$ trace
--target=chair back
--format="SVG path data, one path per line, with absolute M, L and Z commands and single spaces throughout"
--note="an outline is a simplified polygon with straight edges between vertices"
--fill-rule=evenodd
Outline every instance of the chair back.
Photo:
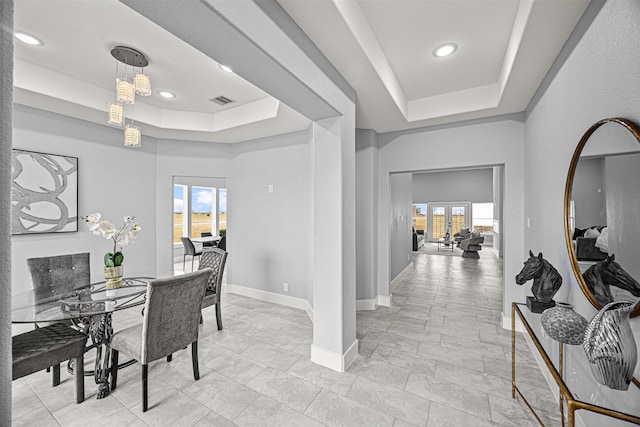
M 219 248 L 225 251 L 226 251 L 226 235 L 223 235 L 220 240 L 217 246 Z
M 192 256 L 196 254 L 195 246 L 189 237 L 181 237 L 181 240 L 183 244 L 185 253 L 187 255 L 192 255 Z
M 31 274 L 36 299 L 49 298 L 57 294 L 63 294 L 74 290 L 75 289 L 90 286 L 90 253 L 80 253 L 75 254 L 30 258 L 26 260 Z
M 200 309 L 211 270 L 202 270 L 178 276 L 151 280 L 148 284 L 142 332 L 141 364 L 145 364 L 169 355 L 187 346 L 198 339 L 198 327 L 201 313 Z
M 209 267 L 212 271 L 207 284 L 207 289 L 213 293 L 218 294 L 220 289 L 227 256 L 227 252 L 219 248 L 213 248 L 203 251 L 201 257 L 198 269 L 201 270 Z

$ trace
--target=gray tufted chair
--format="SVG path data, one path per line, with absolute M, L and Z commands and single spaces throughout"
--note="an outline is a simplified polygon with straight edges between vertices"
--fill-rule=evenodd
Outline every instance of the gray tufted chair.
M 199 380 L 197 346 L 200 311 L 192 308 L 200 306 L 204 297 L 206 286 L 211 273 L 210 268 L 178 276 L 152 280 L 148 283 L 143 323 L 117 332 L 112 336 L 111 347 L 111 389 L 115 390 L 117 386 L 118 360 L 121 351 L 139 361 L 142 366 L 142 379 L 143 413 L 148 410 L 148 363 L 166 357 L 169 362 L 173 353 L 191 344 L 193 373 L 195 380 Z
M 37 300 L 45 299 L 55 294 L 59 295 L 80 288 L 90 286 L 90 253 L 79 253 L 77 254 L 51 256 L 27 259 L 27 263 L 31 274 L 35 296 Z
M 27 259 L 27 264 L 32 278 L 34 293 L 35 300 L 45 301 L 56 295 L 61 295 L 76 289 L 90 286 L 90 253 L 78 253 L 74 254 L 40 257 Z M 60 382 L 60 365 L 56 363 L 53 367 L 52 385 L 57 386 Z M 70 320 L 67 324 L 71 324 Z
M 223 329 L 221 313 L 221 284 L 228 253 L 221 249 L 217 248 L 209 248 L 202 253 L 199 265 L 199 269 L 210 268 L 212 272 L 209 278 L 206 293 L 201 307 L 204 308 L 215 305 L 217 325 L 219 330 Z

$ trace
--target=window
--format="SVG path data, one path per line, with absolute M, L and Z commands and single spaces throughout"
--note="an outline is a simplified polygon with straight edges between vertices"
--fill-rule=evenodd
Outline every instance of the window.
M 187 186 L 179 185 L 174 185 L 173 222 L 173 239 L 174 243 L 179 243 L 181 242 L 180 238 L 186 234 L 186 228 L 187 222 L 184 213 L 184 207 L 188 205 L 186 198 L 187 194 Z
M 191 208 L 190 212 L 191 218 L 191 229 L 190 236 L 193 238 L 201 237 L 201 232 L 208 232 L 213 234 L 212 230 L 215 228 L 215 215 L 211 215 L 215 210 L 215 189 L 211 188 L 199 187 L 192 186 L 191 189 Z
M 426 230 L 426 218 L 427 204 L 413 204 L 413 225 L 416 230 Z
M 203 232 L 208 232 L 214 235 L 226 233 L 226 198 L 227 190 L 223 188 L 218 188 L 195 185 L 174 184 L 173 215 L 173 244 L 180 244 L 182 236 L 188 236 L 192 238 L 199 238 Z
M 473 232 L 484 234 L 492 234 L 494 221 L 493 220 L 493 203 L 472 203 L 472 216 Z
M 225 235 L 227 226 L 227 190 L 222 188 L 218 190 L 218 235 Z

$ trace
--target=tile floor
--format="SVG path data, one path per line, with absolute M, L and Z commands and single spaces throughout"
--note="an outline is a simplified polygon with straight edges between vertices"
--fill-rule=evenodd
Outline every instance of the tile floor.
M 230 294 L 223 295 L 224 331 L 217 331 L 213 307 L 206 310 L 199 346 L 201 380 L 193 381 L 189 350 L 180 351 L 170 364 L 163 360 L 152 364 L 150 370 L 150 410 L 141 413 L 141 390 L 139 365 L 120 370 L 118 387 L 107 399 L 97 400 L 94 382 L 88 377 L 85 383 L 87 399 L 79 406 L 74 403 L 73 378 L 64 371 L 60 387 L 51 388 L 49 374 L 40 372 L 13 382 L 13 426 L 146 426 L 395 426 L 538 426 L 521 401 L 512 399 L 510 393 L 510 333 L 500 328 L 502 289 L 502 262 L 491 249 L 482 252 L 479 260 L 416 253 L 409 273 L 394 287 L 392 306 L 357 313 L 357 335 L 360 345 L 359 356 L 346 373 L 341 374 L 309 362 L 309 347 L 312 341 L 312 325 L 303 311 Z M 519 337 L 519 383 L 535 406 L 540 409 L 545 425 L 560 425 L 555 402 L 523 339 Z M 115 314 L 114 325 L 116 330 L 142 320 L 138 309 Z

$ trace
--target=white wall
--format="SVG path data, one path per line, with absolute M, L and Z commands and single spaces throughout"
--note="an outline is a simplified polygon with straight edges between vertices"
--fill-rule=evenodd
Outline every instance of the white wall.
M 505 286 L 504 313 L 509 314 L 511 301 L 523 301 L 523 289 L 514 284 L 512 280 L 521 268 L 523 249 L 523 195 L 524 191 L 523 182 L 524 177 L 523 136 L 524 128 L 521 115 L 510 115 L 487 120 L 474 121 L 453 126 L 441 126 L 379 135 L 379 168 L 378 187 L 379 191 L 378 214 L 378 256 L 377 271 L 379 294 L 389 295 L 390 266 L 389 261 L 390 188 L 389 179 L 390 173 L 419 170 L 438 169 L 450 169 L 501 164 L 505 164 L 504 202 L 506 214 L 502 222 L 504 237 L 504 268 Z M 465 153 L 452 157 L 451 153 Z
M 440 202 L 461 202 L 468 201 L 474 203 L 490 203 L 493 197 L 493 171 L 491 167 L 484 169 L 477 169 L 454 171 L 448 171 L 425 173 L 417 173 L 413 174 L 413 180 L 412 191 L 413 203 Z
M 390 221 L 388 230 L 389 240 L 389 249 L 390 265 L 388 282 L 392 281 L 411 263 L 412 241 L 412 182 L 413 180 L 412 173 L 395 173 L 390 175 L 389 212 L 389 217 Z
M 227 234 L 229 256 L 228 260 L 233 279 L 227 283 L 238 284 L 256 289 L 308 299 L 307 288 L 312 229 L 311 188 L 308 171 L 310 167 L 308 152 L 310 144 L 310 132 L 302 132 L 256 141 L 249 147 L 242 143 L 242 151 L 234 157 L 228 183 L 228 198 L 229 226 Z M 288 293 L 283 291 L 283 282 L 290 284 Z M 335 230 L 326 229 L 325 234 L 334 235 Z M 273 193 L 268 192 L 268 185 L 273 185 Z
M 138 149 L 124 148 L 122 130 L 94 124 L 31 108 L 14 105 L 14 148 L 78 157 L 78 191 L 79 215 L 87 215 L 97 211 L 117 226 L 125 215 L 134 215 L 143 229 L 134 243 L 124 248 L 124 267 L 126 275 L 147 274 L 156 275 L 156 222 L 157 218 L 155 184 L 156 156 L 154 139 L 143 138 L 142 147 Z M 12 236 L 12 292 L 17 293 L 31 289 L 32 283 L 26 262 L 26 258 L 84 252 L 91 252 L 91 281 L 103 280 L 103 255 L 112 250 L 112 241 L 93 235 L 87 228 L 85 222 L 79 221 L 78 232 Z
M 556 267 L 563 277 L 563 284 L 555 299 L 572 303 L 575 310 L 590 320 L 596 311 L 583 295 L 569 265 L 563 225 L 563 199 L 565 178 L 574 149 L 585 131 L 598 120 L 608 117 L 626 117 L 640 123 L 640 80 L 637 73 L 640 68 L 640 3 L 636 0 L 617 0 L 606 3 L 533 109 L 529 112 L 525 127 L 525 154 L 526 158 L 525 179 L 525 216 L 531 218 L 531 229 L 526 230 L 524 248 L 543 252 L 546 259 Z M 569 368 L 567 380 L 571 389 L 581 398 L 592 397 L 605 407 L 614 404 L 638 415 L 639 389 L 632 385 L 628 392 L 616 392 L 595 384 L 581 347 L 568 346 L 566 363 Z M 589 415 L 583 411 L 581 416 L 588 426 L 623 425 L 610 419 Z M 640 317 L 631 322 L 636 335 L 636 341 L 640 343 Z

